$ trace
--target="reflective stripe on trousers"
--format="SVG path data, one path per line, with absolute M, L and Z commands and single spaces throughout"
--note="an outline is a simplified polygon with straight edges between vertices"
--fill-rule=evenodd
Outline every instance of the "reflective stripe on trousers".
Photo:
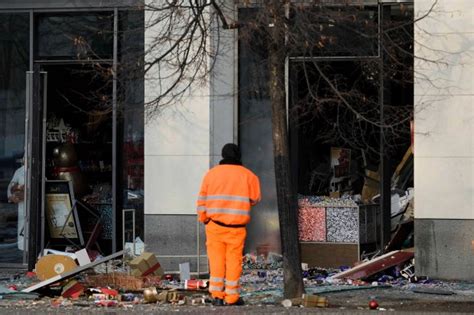
M 222 285 L 223 286 L 210 285 L 209 288 L 209 292 L 211 292 L 211 293 L 215 291 L 220 292 L 224 291 L 224 286 Z
M 240 289 L 227 289 L 226 287 L 225 292 L 228 295 L 238 295 L 240 293 L 239 290 Z
M 221 296 L 224 290 L 224 278 L 222 277 L 215 277 L 211 276 L 210 278 L 209 291 L 212 295 L 213 294 L 219 295 L 215 297 L 222 298 L 219 296 Z

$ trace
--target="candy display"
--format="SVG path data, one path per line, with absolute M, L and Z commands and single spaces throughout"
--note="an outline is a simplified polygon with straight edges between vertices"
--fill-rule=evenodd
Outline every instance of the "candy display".
M 359 239 L 359 233 L 358 208 L 353 208 L 342 207 L 338 208 L 327 208 L 326 214 L 327 218 L 327 241 L 330 242 L 353 243 L 357 243 Z
M 356 203 L 349 197 L 335 198 L 331 198 L 324 196 L 304 196 L 300 195 L 298 203 L 299 207 L 299 241 L 323 242 L 356 243 L 359 241 L 359 209 Z
M 326 241 L 326 213 L 325 208 L 311 206 L 309 203 L 302 202 L 299 206 L 299 236 L 300 240 L 305 241 L 319 241 L 323 242 Z

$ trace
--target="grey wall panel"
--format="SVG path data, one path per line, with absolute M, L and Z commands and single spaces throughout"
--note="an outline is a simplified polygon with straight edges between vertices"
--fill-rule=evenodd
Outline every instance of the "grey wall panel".
M 179 271 L 179 264 L 185 262 L 189 262 L 190 266 L 190 270 L 194 273 L 197 272 L 197 259 L 189 259 L 167 258 L 159 258 L 160 265 L 161 265 L 165 273 L 171 273 Z M 208 266 L 208 261 L 206 257 L 202 257 L 201 260 L 200 270 L 201 278 L 207 278 L 206 273 L 208 276 L 209 271 Z
M 196 221 L 197 219 L 195 215 L 145 215 L 145 241 L 148 250 L 155 252 L 160 255 L 195 255 L 197 247 L 197 235 L 196 230 L 197 226 Z M 200 227 L 201 251 L 203 254 L 205 253 L 204 242 L 205 237 L 202 223 Z
M 271 115 L 252 116 L 252 111 L 259 108 L 264 113 L 271 105 L 266 101 L 259 104 L 256 102 L 251 102 L 241 107 L 240 145 L 241 145 L 243 161 L 244 165 L 251 170 L 259 177 L 261 186 L 262 200 L 257 206 L 253 207 L 251 212 L 252 220 L 248 227 L 248 235 L 246 247 L 246 252 L 255 251 L 260 247 L 268 245 L 271 251 L 280 252 L 280 243 L 279 222 L 276 193 L 276 187 L 273 158 L 272 130 L 270 118 Z M 242 120 L 247 121 L 242 124 Z
M 218 165 L 220 160 L 222 159 L 221 155 L 211 155 L 210 158 L 210 163 L 211 167 Z
M 197 258 L 176 257 L 174 258 L 162 258 L 158 256 L 178 255 L 197 255 L 197 226 L 196 222 L 197 218 L 195 215 L 151 215 L 145 215 L 145 238 L 146 250 L 156 254 L 166 270 L 175 271 L 179 269 L 178 263 L 188 262 L 192 263 L 192 271 L 196 271 Z M 200 237 L 200 252 L 202 256 L 206 255 L 204 226 L 200 223 Z M 207 260 L 205 257 L 201 257 L 201 269 L 206 270 Z
M 415 248 L 416 270 L 417 275 L 422 276 L 426 276 L 437 279 L 456 280 L 470 280 L 474 279 L 474 253 L 473 242 L 474 220 L 457 220 L 435 219 L 415 219 Z

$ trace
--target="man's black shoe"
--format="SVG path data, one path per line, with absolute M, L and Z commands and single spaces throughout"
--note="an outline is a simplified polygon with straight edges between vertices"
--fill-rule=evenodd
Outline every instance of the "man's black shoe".
M 227 305 L 232 306 L 241 306 L 245 305 L 245 303 L 243 299 L 241 298 L 239 298 L 236 302 L 231 304 L 227 304 Z
M 224 300 L 222 299 L 215 298 L 214 300 L 213 298 L 212 305 L 217 306 L 224 306 Z

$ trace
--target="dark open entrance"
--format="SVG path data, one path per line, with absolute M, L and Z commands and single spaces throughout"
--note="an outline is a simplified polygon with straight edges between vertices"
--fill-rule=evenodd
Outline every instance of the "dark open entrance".
M 392 80 L 384 85 L 384 122 L 388 127 L 381 138 L 381 105 L 379 101 L 381 84 L 378 60 L 349 60 L 293 62 L 290 66 L 290 105 L 289 112 L 292 171 L 295 185 L 300 201 L 300 226 L 307 226 L 306 221 L 310 221 L 319 215 L 318 223 L 310 229 L 300 228 L 300 236 L 303 241 L 302 253 L 325 249 L 321 246 L 332 246 L 330 251 L 339 250 L 341 257 L 353 250 L 353 257 L 347 260 L 355 260 L 360 253 L 374 253 L 383 246 L 379 243 L 381 226 L 380 196 L 381 162 L 381 139 L 384 141 L 384 164 L 388 161 L 390 177 L 383 176 L 392 191 L 392 229 L 396 229 L 406 205 L 401 199 L 409 200 L 408 188 L 413 187 L 412 168 L 404 158 L 410 150 L 410 117 L 412 110 L 413 91 L 408 80 Z M 326 249 L 326 259 L 317 262 L 329 265 L 335 263 Z M 350 250 L 346 243 L 354 244 Z
M 354 195 L 360 193 L 363 185 L 364 169 L 368 168 L 377 171 L 377 162 L 379 158 L 379 131 L 377 126 L 361 119 L 357 114 L 363 115 L 365 119 L 375 122 L 379 120 L 379 112 L 377 95 L 378 83 L 374 77 L 367 73 L 370 66 L 370 62 L 339 61 L 314 64 L 309 62 L 292 64 L 291 71 L 292 78 L 291 83 L 292 101 L 289 114 L 291 122 L 291 142 L 293 150 L 293 166 L 297 187 L 297 192 L 304 195 L 313 195 L 328 196 L 332 193 L 339 195 Z M 340 156 L 341 161 L 336 168 L 331 158 L 336 154 Z M 341 98 L 341 96 L 348 102 L 354 107 L 349 108 Z M 324 77 L 330 80 L 330 85 Z
M 101 232 L 97 234 L 97 243 L 91 249 L 97 250 L 103 254 L 109 254 L 112 250 L 112 227 L 113 223 L 112 190 L 112 154 L 113 150 L 112 83 L 111 65 L 105 64 L 62 64 L 60 65 L 49 65 L 42 68 L 48 75 L 46 121 L 46 135 L 45 159 L 46 179 L 51 180 L 68 180 L 72 182 L 75 199 L 80 201 L 101 218 L 100 228 Z M 78 205 L 78 212 L 85 243 L 90 238 L 98 218 L 85 209 L 83 205 Z M 58 246 L 75 245 L 66 241 Z M 48 245 L 48 237 L 50 233 L 46 233 L 45 244 Z M 48 219 L 48 208 L 44 216 Z M 47 232 L 49 224 L 44 224 Z M 56 244 L 49 244 L 51 248 Z

